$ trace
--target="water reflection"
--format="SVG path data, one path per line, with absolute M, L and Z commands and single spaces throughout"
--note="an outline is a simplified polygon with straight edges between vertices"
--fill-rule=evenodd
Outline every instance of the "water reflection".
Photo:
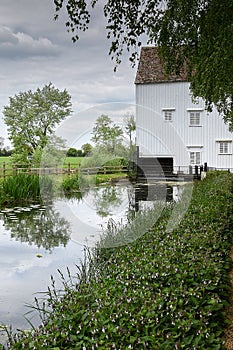
M 2 219 L 5 230 L 10 232 L 10 236 L 16 240 L 22 242 L 26 242 L 30 245 L 34 244 L 39 248 L 41 247 L 47 250 L 52 250 L 52 248 L 57 247 L 61 245 L 66 246 L 70 236 L 70 225 L 51 205 L 46 207 L 34 206 L 27 208 L 14 208 L 14 210 L 8 210 L 1 214 L 0 219 Z
M 173 193 L 173 186 L 164 184 L 157 183 L 153 184 L 146 184 L 140 183 L 135 187 L 134 194 L 135 192 L 134 206 L 136 212 L 140 209 L 140 203 L 143 202 L 147 202 L 164 201 L 168 202 L 174 200 Z
M 57 199 L 53 204 L 45 206 L 32 206 L 28 208 L 18 208 L 2 210 L 0 214 L 0 276 L 1 280 L 0 289 L 0 323 L 12 324 L 13 328 L 25 329 L 29 326 L 22 315 L 29 310 L 24 305 L 33 302 L 34 297 L 33 293 L 46 290 L 50 282 L 50 275 L 54 275 L 56 280 L 57 269 L 64 270 L 68 266 L 74 275 L 76 268 L 75 266 L 83 256 L 83 245 L 93 246 L 98 241 L 109 220 L 114 219 L 117 223 L 121 220 L 127 221 L 129 217 L 133 218 L 137 209 L 144 203 L 149 205 L 151 201 L 169 200 L 179 193 L 180 188 L 177 186 L 172 189 L 165 184 L 148 187 L 134 186 L 132 184 L 120 182 L 114 186 L 94 187 L 83 193 L 83 197 Z
M 114 185 L 116 186 L 95 187 L 89 190 L 89 191 L 84 198 L 85 202 L 89 204 L 90 208 L 94 209 L 101 218 L 105 218 L 110 217 L 115 214 L 121 212 L 126 209 L 128 205 L 127 194 L 128 191 L 132 190 L 132 188 L 125 186 L 118 186 Z

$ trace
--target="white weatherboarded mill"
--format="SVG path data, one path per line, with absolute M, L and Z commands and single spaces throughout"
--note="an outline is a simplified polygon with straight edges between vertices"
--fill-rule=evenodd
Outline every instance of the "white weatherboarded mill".
M 157 54 L 157 49 L 154 47 L 143 47 L 141 51 L 140 59 L 135 81 L 136 89 L 136 142 L 138 150 L 138 156 L 140 161 L 149 164 L 155 159 L 159 161 L 162 167 L 165 166 L 172 168 L 173 173 L 181 172 L 187 173 L 195 166 L 207 165 L 209 168 L 224 169 L 229 169 L 233 172 L 233 135 L 216 110 L 214 110 L 210 113 L 205 110 L 205 102 L 200 98 L 195 104 L 192 100 L 192 96 L 190 90 L 190 83 L 186 81 L 185 71 L 181 72 L 180 76 L 164 77 L 162 63 Z

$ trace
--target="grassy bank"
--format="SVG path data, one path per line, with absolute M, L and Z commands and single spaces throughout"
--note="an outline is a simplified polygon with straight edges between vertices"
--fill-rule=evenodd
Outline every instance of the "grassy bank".
M 133 243 L 113 250 L 107 261 L 108 250 L 104 249 L 95 252 L 95 259 L 99 259 L 89 266 L 85 265 L 79 271 L 79 276 L 63 278 L 64 292 L 59 294 L 54 285 L 49 289 L 47 303 L 51 311 L 47 314 L 41 310 L 42 326 L 26 334 L 20 333 L 10 339 L 9 349 L 49 349 L 53 350 L 104 349 L 154 349 L 167 350 L 181 349 L 190 350 L 223 349 L 221 338 L 226 318 L 225 313 L 229 292 L 229 279 L 228 274 L 230 266 L 229 250 L 232 244 L 233 202 L 233 176 L 226 172 L 209 173 L 205 180 L 196 184 L 190 206 L 179 227 L 171 232 L 166 232 L 166 225 L 172 210 L 172 205 L 166 208 L 154 228 Z

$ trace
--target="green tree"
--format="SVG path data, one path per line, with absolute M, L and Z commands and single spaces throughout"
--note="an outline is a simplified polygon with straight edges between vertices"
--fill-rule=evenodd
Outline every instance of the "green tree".
M 82 150 L 80 149 L 78 149 L 77 152 L 77 157 L 83 157 L 84 155 Z
M 86 143 L 82 145 L 81 148 L 83 154 L 82 154 L 84 157 L 88 155 L 92 152 L 93 148 L 93 147 L 90 143 Z
M 33 153 L 36 149 L 43 149 L 47 142 L 49 136 L 51 136 L 56 126 L 63 120 L 71 114 L 71 97 L 66 90 L 60 91 L 54 87 L 50 82 L 49 84 L 40 89 L 39 88 L 34 92 L 30 90 L 25 92 L 21 92 L 13 97 L 10 97 L 8 106 L 5 106 L 3 111 L 5 124 L 6 124 L 8 128 L 9 138 L 13 143 L 16 153 L 21 153 L 22 150 L 28 149 L 29 153 Z
M 77 157 L 78 153 L 78 150 L 75 148 L 72 147 L 68 149 L 67 154 L 68 157 Z
M 122 144 L 122 136 L 123 132 L 122 130 L 118 125 L 114 124 L 112 120 L 106 115 L 101 115 L 101 116 L 97 118 L 95 125 L 93 129 L 93 135 L 92 140 L 98 147 L 102 147 L 104 149 L 109 152 L 114 152 L 118 146 Z
M 125 130 L 126 132 L 129 137 L 130 145 L 130 149 L 132 149 L 133 145 L 132 136 L 133 138 L 133 133 L 135 132 L 136 128 L 136 123 L 133 115 L 127 114 L 124 118 Z
M 159 47 L 159 53 L 165 64 L 165 70 L 168 74 L 180 72 L 181 67 L 185 64 L 189 73 L 188 78 L 191 82 L 191 88 L 194 97 L 201 97 L 205 99 L 207 109 L 211 111 L 214 105 L 227 123 L 233 124 L 233 103 L 232 99 L 233 91 L 233 55 L 233 27 L 232 23 L 233 13 L 233 0 L 169 0 L 165 1 L 159 0 L 145 0 L 139 1 L 123 0 L 119 1 L 111 0 L 104 0 L 103 5 L 103 11 L 107 21 L 107 36 L 111 41 L 109 54 L 115 57 L 117 65 L 121 62 L 121 56 L 124 50 L 131 50 L 130 60 L 134 63 L 138 55 L 138 49 L 141 45 L 143 40 Z M 78 1 L 68 0 L 66 7 L 69 18 L 66 24 L 68 30 L 72 32 L 73 41 L 78 40 L 80 31 L 88 29 L 91 11 L 99 1 L 92 0 L 90 6 L 88 0 Z M 64 0 L 53 0 L 56 6 L 55 19 L 58 15 L 65 2 Z
M 64 139 L 53 134 L 52 137 L 48 138 L 47 143 L 43 150 L 39 149 L 36 150 L 33 155 L 34 160 L 34 164 L 37 165 L 39 161 L 40 162 L 40 166 L 43 167 L 51 167 L 58 166 L 62 164 L 67 153 L 66 141 Z

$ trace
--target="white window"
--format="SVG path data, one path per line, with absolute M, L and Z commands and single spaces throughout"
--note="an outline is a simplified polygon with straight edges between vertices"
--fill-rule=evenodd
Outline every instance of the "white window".
M 173 121 L 173 117 L 175 109 L 176 108 L 164 108 L 162 109 L 163 113 L 163 116 L 165 121 L 167 122 L 171 122 Z
M 190 111 L 189 114 L 189 125 L 192 126 L 200 126 L 201 124 L 201 113 L 198 111 Z
M 232 142 L 230 141 L 221 141 L 217 142 L 219 143 L 219 154 L 232 154 Z
M 201 152 L 196 152 L 192 151 L 191 153 L 190 151 L 190 164 L 193 165 L 200 165 L 201 163 Z

